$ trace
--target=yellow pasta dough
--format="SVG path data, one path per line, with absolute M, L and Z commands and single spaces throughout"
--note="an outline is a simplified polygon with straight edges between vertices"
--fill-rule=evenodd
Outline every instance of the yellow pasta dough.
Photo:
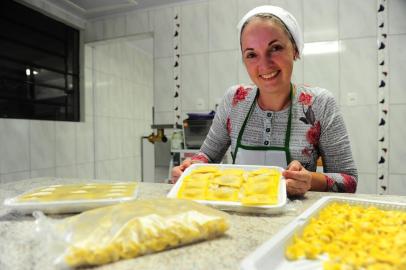
M 99 265 L 123 259 L 127 259 L 146 254 L 202 240 L 214 238 L 224 233 L 229 227 L 228 214 L 191 201 L 172 199 L 151 199 L 119 204 L 111 206 L 99 208 L 84 212 L 82 214 L 55 221 L 43 215 L 38 218 L 37 223 L 44 229 L 43 234 L 58 235 L 62 239 L 66 240 L 63 245 L 63 253 L 57 255 L 63 258 L 63 262 L 72 267 L 91 265 Z
M 113 198 L 128 197 L 133 196 L 137 185 L 135 182 L 123 182 L 119 183 L 95 183 L 81 184 L 59 185 L 53 185 L 36 189 L 17 197 L 17 200 L 21 202 L 48 202 L 55 201 L 78 200 L 112 199 Z
M 406 269 L 406 211 L 384 210 L 373 207 L 366 207 L 347 204 L 332 203 L 322 210 L 316 218 L 311 219 L 300 235 L 293 238 L 292 243 L 285 249 L 285 256 L 290 260 L 295 260 L 303 258 L 312 259 L 317 259 L 324 254 L 328 254 L 328 260 L 323 263 L 323 269 L 328 270 L 342 269 L 377 270 L 391 269 L 396 270 Z
M 250 171 L 239 168 L 226 168 L 222 170 L 213 166 L 201 166 L 191 171 L 189 175 L 185 176 L 177 194 L 178 198 L 202 200 L 215 201 L 222 201 L 239 202 L 245 205 L 273 205 L 278 203 L 279 181 L 281 174 L 277 169 L 264 168 Z

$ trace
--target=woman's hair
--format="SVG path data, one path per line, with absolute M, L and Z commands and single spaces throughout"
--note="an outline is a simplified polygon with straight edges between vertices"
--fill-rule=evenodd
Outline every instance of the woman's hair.
M 268 13 L 260 13 L 253 16 L 244 22 L 244 23 L 241 28 L 240 37 L 240 44 L 241 46 L 241 36 L 244 29 L 249 22 L 256 18 L 266 19 L 271 21 L 275 23 L 281 27 L 281 28 L 285 33 L 288 37 L 293 46 L 294 49 L 296 53 L 299 53 L 296 43 L 292 35 L 285 24 L 284 24 L 282 20 L 281 20 L 276 16 L 272 14 Z M 239 47 L 243 48 L 242 47 L 242 46 Z

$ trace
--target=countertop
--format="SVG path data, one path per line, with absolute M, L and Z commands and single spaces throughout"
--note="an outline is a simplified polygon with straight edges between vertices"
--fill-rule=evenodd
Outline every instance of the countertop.
M 230 213 L 231 227 L 224 236 L 213 240 L 201 242 L 153 254 L 143 256 L 133 259 L 120 261 L 95 268 L 100 269 L 152 269 L 156 270 L 163 269 L 239 269 L 240 261 L 253 251 L 320 198 L 327 195 L 339 195 L 334 193 L 310 192 L 302 199 L 289 202 L 288 211 L 280 215 L 253 215 Z M 54 269 L 50 263 L 51 259 L 47 253 L 42 240 L 36 235 L 34 218 L 30 215 L 22 215 L 11 211 L 0 205 L 0 270 L 40 269 Z M 88 180 L 44 178 L 35 178 L 0 185 L 0 203 L 6 198 L 12 197 L 33 188 L 52 184 L 63 183 L 88 182 L 111 182 L 111 180 Z M 139 198 L 153 198 L 166 196 L 172 186 L 168 184 L 140 183 Z M 342 196 L 347 196 L 401 202 L 406 202 L 406 196 L 387 196 L 352 194 L 338 194 Z

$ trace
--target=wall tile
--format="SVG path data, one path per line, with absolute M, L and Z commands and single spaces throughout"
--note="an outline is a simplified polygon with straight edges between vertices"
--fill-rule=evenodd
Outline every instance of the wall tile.
M 62 122 L 55 122 L 56 131 L 55 129 L 56 137 L 56 166 L 60 166 L 71 165 L 76 163 L 76 140 L 75 127 L 76 123 Z
M 93 179 L 95 178 L 94 169 L 94 162 L 91 162 L 87 163 L 77 164 L 76 168 L 77 172 L 77 177 L 80 179 Z
M 132 119 L 143 119 L 145 114 L 147 113 L 152 114 L 152 110 L 149 106 L 155 105 L 154 105 L 152 100 L 152 102 L 138 102 L 141 100 L 145 100 L 146 91 L 154 91 L 148 89 L 144 86 L 140 84 L 136 83 L 132 83 L 132 93 L 131 110 L 133 115 Z M 148 110 L 147 112 L 145 111 Z
M 358 182 L 357 189 L 356 193 L 361 194 L 377 194 L 377 175 L 375 174 L 359 174 L 358 178 Z
M 226 91 L 230 86 L 238 84 L 238 70 L 239 52 L 235 50 L 231 51 L 223 51 L 209 54 L 209 102 L 208 106 L 209 110 L 215 109 L 216 104 L 220 104 L 220 102 L 224 95 Z
M 118 15 L 119 16 L 109 17 L 105 19 L 104 20 L 104 38 L 107 39 L 115 38 L 123 36 L 126 32 L 126 24 L 125 17 Z
M 154 57 L 169 57 L 173 55 L 173 8 L 163 8 L 161 9 L 157 9 L 152 12 L 153 21 L 154 37 Z
M 339 7 L 339 32 L 340 39 L 351 38 L 355 38 L 371 36 L 375 37 L 376 35 L 377 27 L 376 0 L 359 0 L 357 1 L 345 0 L 338 1 Z
M 134 125 L 135 121 L 134 120 L 126 119 L 122 119 L 121 122 L 122 128 L 121 141 L 122 139 L 121 148 L 121 156 L 126 158 L 131 157 L 135 155 L 135 146 L 136 142 L 138 145 L 139 141 L 135 135 L 135 130 Z
M 34 170 L 46 168 L 51 168 L 55 166 L 56 160 L 55 153 L 56 149 L 55 130 L 55 122 L 45 121 L 30 121 L 30 152 L 31 170 Z
M 110 103 L 111 109 L 109 116 L 114 117 L 121 117 L 121 109 L 123 105 L 123 88 L 122 79 L 116 76 L 110 76 L 111 84 L 110 83 L 108 89 L 109 95 L 109 100 L 107 101 L 106 99 L 105 103 Z
M 76 124 L 76 159 L 77 163 L 83 163 L 87 162 L 94 161 L 94 135 L 95 137 L 93 126 L 93 122 L 87 121 L 89 122 L 81 122 Z
M 155 115 L 155 124 L 173 124 L 174 122 L 174 115 L 173 111 L 161 111 L 157 112 L 156 110 Z
M 45 177 L 55 177 L 56 175 L 56 171 L 55 167 L 50 168 L 41 169 L 31 170 L 30 173 L 30 178 Z
M 89 68 L 91 69 L 93 65 L 92 50 L 93 50 L 92 46 L 88 45 L 85 44 L 84 49 L 84 62 L 85 68 Z
M 111 146 L 110 145 L 111 140 L 110 137 L 111 122 L 111 118 L 107 117 L 95 117 L 95 123 L 94 121 L 95 129 L 95 138 L 94 136 L 95 144 L 95 160 L 98 161 L 105 160 L 110 158 L 111 151 L 110 150 Z
M 173 87 L 174 87 L 173 82 L 173 58 L 157 58 L 154 62 L 154 104 L 156 112 L 161 111 L 168 111 L 173 109 L 173 92 L 174 94 Z M 181 77 L 182 82 L 184 77 Z
M 141 33 L 151 32 L 151 28 L 149 24 L 149 13 L 146 11 L 138 11 L 140 12 L 136 12 L 128 13 L 126 16 L 126 35 L 131 35 Z
M 113 105 L 111 102 L 111 92 L 110 90 L 113 84 L 113 77 L 107 73 L 101 72 L 94 72 L 93 75 L 95 76 L 94 83 L 95 81 L 94 88 L 94 101 L 95 99 L 94 107 L 95 105 L 94 112 L 95 116 L 102 116 L 104 117 L 111 116 L 112 107 Z
M 303 84 L 304 82 L 304 62 L 303 57 L 302 55 L 302 59 L 299 59 L 294 62 L 293 70 L 292 73 L 292 77 L 291 79 L 293 83 L 298 84 Z
M 249 11 L 254 8 L 258 6 L 266 5 L 269 4 L 269 0 L 249 0 L 251 1 L 243 0 L 238 0 L 238 17 L 237 24 L 241 18 Z
M 180 24 L 181 24 L 180 35 L 180 39 L 181 45 L 180 49 L 182 55 L 186 54 L 208 52 L 208 4 L 206 3 L 199 3 L 195 4 L 182 5 L 181 9 Z
M 143 120 L 150 124 L 152 124 L 152 112 L 154 104 L 154 95 L 153 86 L 144 86 L 146 87 L 141 89 L 143 89 L 144 97 L 143 97 L 145 102 L 144 105 L 144 111 Z
M 29 170 L 30 166 L 30 154 L 29 150 L 30 146 L 29 141 L 29 121 L 25 120 L 5 119 L 0 119 L 0 142 L 2 142 L 0 146 L 0 172 L 3 174 L 14 172 L 25 171 Z
M 116 181 L 121 181 L 123 178 L 123 164 L 122 159 L 114 159 L 116 160 L 111 160 L 110 163 L 111 168 L 110 179 Z
M 112 165 L 110 160 L 106 160 L 104 161 L 96 161 L 95 163 L 96 171 L 95 169 L 96 175 L 96 179 L 111 179 L 112 171 Z
M 95 20 L 91 21 L 88 21 L 86 24 L 85 37 L 85 41 L 88 42 L 100 40 L 104 39 L 104 24 L 103 20 Z
M 339 53 L 329 53 L 327 54 L 318 54 L 306 55 L 303 57 L 304 65 L 304 83 L 323 88 L 327 89 L 334 94 L 337 100 L 339 100 Z
M 389 0 L 388 3 L 388 19 L 389 33 L 391 34 L 395 34 L 406 33 L 406 22 L 405 17 L 406 5 L 406 1 L 402 0 Z
M 122 123 L 121 119 L 117 118 L 112 118 L 111 121 L 111 126 L 109 131 L 110 133 L 110 152 L 109 159 L 116 159 L 121 158 L 122 142 Z
M 364 38 L 360 39 L 344 40 L 340 42 L 340 85 L 341 91 L 340 95 L 341 101 L 341 105 L 348 105 L 348 94 L 353 94 L 357 95 L 357 105 L 377 104 L 377 61 L 376 38 Z
M 7 174 L 3 174 L 0 176 L 1 182 L 2 183 L 8 183 L 15 182 L 19 180 L 22 180 L 30 178 L 30 172 L 28 171 L 24 171 L 22 172 L 18 172 Z
M 390 109 L 389 120 L 389 169 L 391 174 L 406 174 L 406 168 L 405 164 L 406 156 L 406 145 L 405 143 L 406 133 L 405 117 L 406 113 L 406 105 L 392 105 Z
M 108 68 L 109 68 L 111 63 L 107 62 L 110 61 L 110 57 L 108 57 L 108 46 L 104 43 L 102 43 L 94 47 L 93 58 L 93 69 L 98 71 L 109 72 Z
M 76 178 L 77 176 L 77 171 L 76 164 L 74 165 L 64 166 L 56 167 L 56 177 L 67 178 Z
M 377 174 L 377 140 L 378 142 L 377 133 L 377 107 L 371 104 L 370 106 L 342 107 L 343 114 L 345 122 L 349 135 L 354 159 L 356 163 L 359 174 L 368 173 Z
M 136 170 L 137 166 L 135 158 L 126 158 L 121 160 L 122 170 L 121 181 L 140 181 L 140 178 L 137 178 L 136 174 Z
M 239 48 L 238 33 L 236 28 L 237 22 L 237 11 L 238 9 L 237 0 L 209 0 L 209 47 L 210 51 L 216 50 L 235 49 Z
M 395 174 L 391 174 L 389 180 L 389 182 L 387 194 L 393 195 L 397 195 L 406 196 L 406 174 L 401 174 L 397 175 Z
M 131 133 L 133 134 L 131 139 L 133 142 L 133 148 L 131 153 L 130 156 L 133 157 L 137 155 L 141 155 L 141 137 L 151 135 L 152 131 L 149 127 L 149 129 L 145 129 L 145 125 L 143 120 L 132 120 Z
M 89 116 L 93 115 L 93 105 L 94 101 L 93 96 L 93 70 L 89 68 L 85 68 L 84 73 L 84 79 L 85 83 L 84 94 L 84 101 L 81 101 L 84 106 L 85 112 L 84 110 L 85 115 Z
M 404 71 L 406 60 L 406 52 L 404 48 L 406 43 L 406 35 L 398 35 L 396 36 L 389 36 L 389 80 L 390 102 L 392 104 L 406 104 L 405 78 L 405 71 Z
M 209 109 L 208 102 L 208 60 L 209 56 L 206 52 L 206 54 L 199 54 L 193 55 L 183 56 L 181 60 L 182 63 L 181 68 L 181 76 L 182 80 L 181 91 L 182 107 L 182 111 L 206 111 Z
M 323 1 L 325 0 L 306 0 L 304 7 L 304 38 L 305 42 L 321 41 L 338 40 L 338 10 L 337 12 L 338 5 L 337 0 Z

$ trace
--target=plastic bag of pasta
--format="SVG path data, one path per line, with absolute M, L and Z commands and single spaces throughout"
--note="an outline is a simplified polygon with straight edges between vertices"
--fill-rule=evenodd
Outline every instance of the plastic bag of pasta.
M 54 252 L 55 265 L 73 267 L 88 265 L 101 265 L 123 259 L 133 258 L 145 254 L 164 250 L 169 248 L 216 237 L 224 233 L 229 227 L 228 214 L 188 200 L 168 199 L 155 199 L 153 200 L 141 200 L 90 210 L 77 215 L 58 220 L 46 217 L 40 212 L 35 212 L 37 230 L 42 237 L 48 236 L 48 246 L 50 251 Z

